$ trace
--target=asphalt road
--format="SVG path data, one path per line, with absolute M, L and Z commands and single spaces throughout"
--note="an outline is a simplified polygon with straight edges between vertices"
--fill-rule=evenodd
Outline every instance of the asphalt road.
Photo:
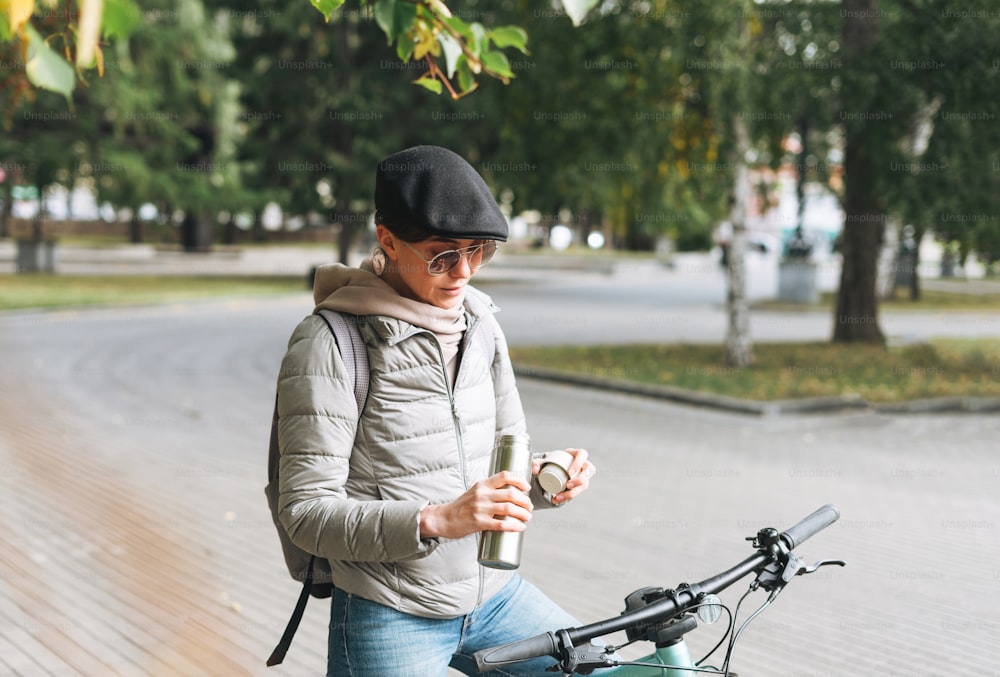
M 312 675 L 321 673 L 325 650 L 324 603 L 313 603 L 285 667 L 267 670 L 262 666 L 294 603 L 296 585 L 287 580 L 262 493 L 274 378 L 287 336 L 308 307 L 308 297 L 184 304 L 152 309 L 0 315 L 0 505 L 5 552 L 0 559 L 0 674 L 115 674 Z M 566 508 L 537 517 L 527 535 L 523 572 L 585 622 L 618 614 L 623 596 L 637 587 L 700 580 L 740 560 L 750 552 L 744 539 L 762 526 L 785 527 L 827 501 L 839 505 L 844 518 L 801 549 L 808 559 L 841 558 L 849 565 L 799 580 L 744 635 L 733 666 L 744 675 L 998 675 L 1000 466 L 995 450 L 1000 424 L 996 417 L 847 415 L 751 418 L 524 380 L 522 392 L 536 449 L 585 445 L 600 468 L 591 492 Z M 565 319 L 541 328 L 580 340 L 637 337 L 645 323 L 624 319 L 661 311 L 600 294 L 608 286 L 565 277 L 554 287 L 519 285 L 492 286 L 513 343 L 533 340 L 546 307 Z M 690 637 L 696 651 L 713 644 L 718 631 L 708 626 Z M 662 317 L 692 317 L 697 309 L 673 309 Z M 676 336 L 676 322 L 653 325 Z
M 511 344 L 549 345 L 560 344 L 663 342 L 723 342 L 727 330 L 725 277 L 717 265 L 701 255 L 683 259 L 672 269 L 653 262 L 636 262 L 619 265 L 613 274 L 598 274 L 575 271 L 505 271 L 503 277 L 489 278 L 484 286 L 502 310 L 499 317 Z M 908 343 L 940 336 L 993 337 L 1000 335 L 1000 314 L 951 311 L 925 312 L 894 311 L 881 313 L 879 323 L 889 340 Z M 826 341 L 832 337 L 834 316 L 830 309 L 817 312 L 779 312 L 754 309 L 750 315 L 751 338 L 757 341 Z M 763 265 L 751 265 L 748 296 L 752 300 L 774 297 L 775 271 Z

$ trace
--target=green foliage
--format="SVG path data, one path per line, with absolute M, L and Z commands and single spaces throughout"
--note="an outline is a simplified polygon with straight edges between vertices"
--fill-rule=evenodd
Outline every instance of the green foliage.
M 104 8 L 101 26 L 102 35 L 109 40 L 126 40 L 139 24 L 140 9 L 130 0 L 104 0 Z
M 699 25 L 701 14 L 680 3 L 660 2 L 648 5 L 623 5 L 615 12 L 596 12 L 579 29 L 561 20 L 537 20 L 531 24 L 532 59 L 521 63 L 520 83 L 496 95 L 493 107 L 504 110 L 508 126 L 493 163 L 501 170 L 488 173 L 498 191 L 512 190 L 516 208 L 538 208 L 553 220 L 563 206 L 570 209 L 575 227 L 583 237 L 588 229 L 607 229 L 618 247 L 650 249 L 660 234 L 682 234 L 690 247 L 707 241 L 713 226 L 723 216 L 732 181 L 727 155 L 728 116 L 710 104 L 716 95 L 704 73 L 686 67 L 691 60 L 704 58 L 706 47 L 694 44 L 694 36 L 712 36 L 711 50 L 722 47 L 732 35 L 729 25 L 710 12 L 711 23 Z M 521 3 L 507 21 L 528 23 L 536 8 L 531 3 Z
M 145 0 L 143 12 L 132 17 L 137 21 L 128 41 L 117 40 L 109 44 L 104 74 L 74 92 L 76 119 L 65 131 L 78 151 L 72 180 L 94 187 L 99 201 L 136 212 L 143 204 L 155 205 L 163 222 L 183 213 L 182 240 L 192 248 L 203 248 L 211 243 L 211 222 L 219 211 L 235 208 L 241 199 L 239 167 L 233 159 L 238 141 L 236 95 L 225 74 L 234 55 L 227 33 L 218 24 L 206 20 L 206 12 L 200 0 Z
M 343 5 L 345 0 L 310 0 L 313 6 L 328 20 L 330 20 L 332 14 Z
M 523 53 L 527 54 L 527 45 L 528 35 L 522 28 L 514 26 L 501 26 L 488 32 L 487 36 L 497 47 L 501 48 L 512 47 Z
M 100 37 L 125 37 L 133 24 L 128 17 L 137 11 L 130 0 L 109 0 L 105 2 L 65 3 L 64 7 L 56 10 L 59 5 L 21 0 L 6 0 L 0 4 L 0 42 L 15 41 L 21 54 L 25 55 L 23 70 L 18 69 L 0 74 L 0 90 L 22 91 L 16 85 L 19 78 L 24 76 L 33 87 L 61 94 L 69 102 L 79 77 L 83 76 L 85 71 L 92 68 L 102 69 L 103 56 L 98 41 Z M 27 97 L 13 96 L 7 103 L 7 114 L 9 114 Z M 102 22 L 106 18 L 108 24 L 102 29 Z
M 66 60 L 50 48 L 42 36 L 29 24 L 26 28 L 26 36 L 28 40 L 27 55 L 25 66 L 25 71 L 30 81 L 37 87 L 61 94 L 69 99 L 72 93 L 76 80 L 74 69 Z
M 986 0 L 976 0 L 951 15 L 931 0 L 887 0 L 879 6 L 879 45 L 866 68 L 849 72 L 842 39 L 843 9 L 838 3 L 664 0 L 562 3 L 562 8 L 520 0 L 485 5 L 402 0 L 279 2 L 272 0 L 209 0 L 177 6 L 146 0 L 140 13 L 126 0 L 106 0 L 104 18 L 104 77 L 87 77 L 87 87 L 74 90 L 75 120 L 18 119 L 12 134 L 0 141 L 0 158 L 23 164 L 32 181 L 95 181 L 102 198 L 122 207 L 146 200 L 175 209 L 258 213 L 270 202 L 313 222 L 345 220 L 360 227 L 371 205 L 371 169 L 383 155 L 414 143 L 441 143 L 469 157 L 499 196 L 509 196 L 513 213 L 536 208 L 550 226 L 566 208 L 580 236 L 599 228 L 621 247 L 646 248 L 665 233 L 683 247 L 702 247 L 726 211 L 733 184 L 735 118 L 744 122 L 750 134 L 751 160 L 774 167 L 796 165 L 810 178 L 844 195 L 839 163 L 846 134 L 862 140 L 881 168 L 867 180 L 878 216 L 895 217 L 995 259 L 998 237 L 999 125 L 990 119 L 1000 71 L 988 57 L 997 23 Z M 921 111 L 942 99 L 919 159 L 907 148 Z M 41 91 L 24 112 L 48 114 L 59 100 Z M 897 67 L 917 58 L 946 65 L 939 68 Z M 792 154 L 786 141 L 793 132 L 801 137 L 805 151 Z M 177 171 L 177 167 L 207 167 L 209 171 Z M 428 98 L 423 88 L 449 96 Z
M 426 72 L 413 82 L 438 95 L 446 90 L 456 100 L 477 89 L 476 77 L 481 74 L 495 78 L 505 83 L 515 76 L 502 49 L 511 48 L 527 54 L 527 33 L 519 26 L 499 26 L 489 30 L 480 22 L 468 22 L 454 15 L 443 0 L 359 0 L 359 4 L 374 5 L 374 17 L 390 45 L 395 44 L 397 57 L 405 63 L 411 60 L 425 62 Z M 329 21 L 343 2 L 321 2 L 310 0 Z M 593 6 L 593 0 L 577 1 L 565 0 L 576 12 L 585 11 L 584 6 Z M 444 70 L 437 61 L 442 55 L 445 60 Z
M 389 44 L 396 42 L 403 34 L 410 31 L 417 19 L 418 5 L 404 0 L 375 0 L 374 14 L 376 21 L 385 34 Z

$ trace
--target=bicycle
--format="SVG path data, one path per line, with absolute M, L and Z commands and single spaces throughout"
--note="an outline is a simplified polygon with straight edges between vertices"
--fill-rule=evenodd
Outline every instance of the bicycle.
M 706 673 L 736 677 L 729 669 L 735 645 L 745 628 L 767 608 L 795 576 L 810 574 L 827 565 L 846 566 L 843 560 L 821 560 L 810 565 L 792 551 L 801 543 L 836 521 L 840 515 L 835 505 L 826 504 L 784 532 L 771 528 L 760 529 L 755 536 L 749 538 L 756 553 L 729 569 L 696 584 L 681 583 L 677 588 L 643 587 L 625 597 L 625 609 L 620 615 L 576 628 L 565 628 L 508 644 L 475 652 L 474 657 L 479 673 L 545 655 L 557 659 L 551 670 L 561 669 L 564 677 L 587 675 L 599 668 L 611 668 L 601 673 L 602 677 L 692 677 Z M 724 610 L 728 615 L 728 626 L 722 638 L 704 658 L 694 662 L 683 636 L 698 626 L 698 620 L 712 624 L 721 618 Z M 756 576 L 732 613 L 723 605 L 717 594 L 750 574 Z M 736 629 L 741 602 L 757 589 L 769 593 L 767 599 Z M 654 642 L 655 652 L 636 660 L 621 660 L 616 652 L 637 641 Z M 702 665 L 729 639 L 721 668 Z M 627 642 L 618 646 L 608 646 L 600 637 L 625 630 Z

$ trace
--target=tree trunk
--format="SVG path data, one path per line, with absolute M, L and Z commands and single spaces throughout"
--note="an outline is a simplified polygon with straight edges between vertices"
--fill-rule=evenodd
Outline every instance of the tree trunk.
M 141 244 L 143 241 L 143 225 L 137 209 L 133 208 L 129 226 L 129 239 L 132 244 Z
M 915 247 L 912 260 L 913 268 L 913 274 L 910 279 L 910 300 L 916 302 L 920 300 L 921 294 L 921 286 L 918 272 L 920 263 L 920 247 L 924 233 L 924 228 L 917 228 L 914 233 Z
M 338 235 L 338 254 L 339 262 L 345 265 L 349 265 L 352 248 L 358 228 L 358 223 L 353 207 L 356 197 L 351 186 L 340 186 L 336 193 L 336 204 L 339 211 L 345 214 Z M 351 163 L 354 158 L 354 125 L 340 123 L 334 127 L 333 147 L 335 152 L 344 163 Z M 340 91 L 347 92 L 356 91 L 357 65 L 359 58 L 358 49 L 355 47 L 348 50 L 345 56 L 345 67 L 337 70 Z M 339 37 L 343 46 L 357 44 L 357 28 L 351 22 L 343 21 L 339 23 Z
M 865 120 L 855 120 L 850 116 L 845 122 L 844 191 L 843 203 L 845 218 L 841 239 L 842 269 L 835 311 L 833 341 L 838 342 L 859 342 L 884 343 L 885 338 L 878 324 L 878 306 L 876 294 L 877 261 L 883 237 L 884 224 L 875 182 L 877 171 L 877 158 L 873 156 L 873 135 L 878 135 L 880 131 Z M 866 81 L 867 63 L 878 40 L 878 20 L 879 12 L 877 0 L 843 0 L 841 15 L 843 23 L 843 63 L 844 67 L 843 102 L 844 110 L 851 112 L 864 111 L 869 104 L 870 88 Z
M 185 252 L 205 252 L 210 250 L 212 245 L 212 229 L 210 221 L 199 214 L 189 211 L 185 215 L 181 227 L 182 246 Z
M 727 304 L 728 328 L 725 343 L 726 362 L 728 366 L 738 368 L 748 367 L 754 361 L 752 340 L 750 333 L 750 318 L 746 295 L 745 244 L 745 221 L 749 187 L 749 171 L 745 158 L 749 143 L 745 120 L 734 115 L 733 124 L 736 140 L 736 164 L 734 193 L 729 216 L 732 227 L 732 236 L 729 249 L 727 272 Z
M 38 185 L 39 194 L 38 199 L 38 209 L 36 214 L 32 221 L 32 241 L 36 243 L 42 243 L 44 235 L 43 228 L 43 223 L 47 208 L 45 193 L 46 186 L 39 180 Z
M 883 300 L 895 298 L 897 281 L 900 276 L 900 267 L 904 263 L 900 256 L 902 247 L 901 242 L 901 228 L 894 219 L 883 226 L 883 239 L 876 270 L 876 290 L 877 298 Z
M 346 218 L 342 218 L 338 235 L 338 242 L 339 262 L 345 265 L 350 265 L 350 256 L 358 228 L 358 215 L 353 213 L 345 213 Z
M 233 245 L 236 243 L 237 235 L 236 216 L 234 212 L 231 212 L 223 228 L 223 233 L 222 242 L 226 245 Z
M 253 212 L 253 220 L 251 225 L 252 241 L 254 242 L 261 243 L 267 241 L 267 235 L 262 222 L 262 211 L 258 210 Z
M 13 187 L 13 177 L 9 174 L 4 182 L 3 206 L 0 215 L 0 239 L 4 239 L 10 237 L 10 222 L 12 217 Z
M 841 248 L 843 260 L 841 277 L 837 300 L 833 341 L 838 342 L 865 342 L 884 343 L 885 339 L 878 325 L 878 306 L 875 292 L 877 253 L 881 245 L 881 224 L 862 223 L 848 220 L 844 226 Z M 846 210 L 847 216 L 865 213 L 863 209 L 851 209 Z

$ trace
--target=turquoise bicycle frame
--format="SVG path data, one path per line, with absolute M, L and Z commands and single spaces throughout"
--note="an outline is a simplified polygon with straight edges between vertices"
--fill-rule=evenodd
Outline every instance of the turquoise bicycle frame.
M 656 663 L 673 666 L 677 668 L 661 668 L 645 666 L 621 666 L 613 668 L 601 673 L 601 677 L 664 677 L 694 677 L 702 673 L 682 668 L 695 667 L 686 643 L 682 640 L 670 646 L 657 649 L 654 653 L 642 658 L 637 662 Z

